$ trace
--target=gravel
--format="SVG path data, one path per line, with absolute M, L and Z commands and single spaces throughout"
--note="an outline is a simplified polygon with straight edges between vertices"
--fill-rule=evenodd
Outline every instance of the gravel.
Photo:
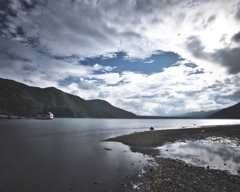
M 179 141 L 192 141 L 212 137 L 234 138 L 240 146 L 240 125 L 236 125 L 228 126 L 205 127 L 199 128 L 183 129 L 169 130 L 149 131 L 120 136 L 119 137 L 107 139 L 106 141 L 122 142 L 124 144 L 129 145 L 133 152 L 138 152 L 152 156 L 155 160 L 153 164 L 146 167 L 146 172 L 144 175 L 146 183 L 144 188 L 139 191 L 147 192 L 170 191 L 185 192 L 235 192 L 240 191 L 240 175 L 231 175 L 228 171 L 214 170 L 208 168 L 200 167 L 187 164 L 183 161 L 159 157 L 159 152 L 154 148 L 170 142 Z

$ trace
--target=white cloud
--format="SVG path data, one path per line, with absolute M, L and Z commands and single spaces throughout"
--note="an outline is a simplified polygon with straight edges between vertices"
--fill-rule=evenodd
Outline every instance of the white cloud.
M 108 73 L 100 74 L 90 75 L 89 78 L 91 78 L 96 79 L 104 82 L 105 83 L 107 84 L 105 85 L 110 85 L 117 84 L 122 79 L 118 73 L 110 73 L 112 72 Z
M 109 72 L 118 67 L 104 66 L 100 65 L 96 63 L 97 64 L 93 65 L 93 69 L 97 71 Z
M 0 30 L 1 34 L 0 41 L 0 76 L 23 82 L 31 85 L 43 87 L 54 86 L 70 93 L 76 94 L 86 99 L 97 98 L 103 98 L 115 105 L 139 114 L 152 115 L 165 115 L 200 109 L 208 110 L 227 106 L 236 102 L 240 91 L 238 59 L 239 43 L 232 38 L 239 32 L 239 5 L 237 0 L 227 1 L 223 0 L 199 1 L 188 0 L 184 1 L 135 0 L 85 1 L 80 0 L 72 1 L 68 0 L 50 1 L 46 3 L 37 0 L 35 4 L 28 0 L 28 7 L 19 1 L 6 2 L 6 6 L 12 10 L 4 18 L 0 7 Z M 116 73 L 113 66 L 103 66 L 96 63 L 93 67 L 79 64 L 80 58 L 102 55 L 109 58 L 115 57 L 114 52 L 122 51 L 126 52 L 128 58 L 139 58 L 144 59 L 157 51 L 155 50 L 172 51 L 196 64 L 196 68 L 186 67 L 183 62 L 173 67 L 166 68 L 161 72 L 148 75 L 127 71 Z M 79 79 L 79 83 L 71 82 L 65 87 L 59 85 L 58 81 L 63 81 L 71 76 Z M 70 56 L 66 59 L 56 59 L 55 56 Z M 150 64 L 153 60 L 144 61 Z
M 160 1 L 156 0 L 148 1 L 144 0 L 138 1 L 134 0 L 122 1 L 117 0 L 111 1 L 70 1 L 60 0 L 58 3 L 50 1 L 46 4 L 38 2 L 35 4 L 33 9 L 26 9 L 21 3 L 10 3 L 10 7 L 17 12 L 18 17 L 12 17 L 6 22 L 11 33 L 16 33 L 16 26 L 20 26 L 27 37 L 35 37 L 39 38 L 40 44 L 48 48 L 53 54 L 64 55 L 78 54 L 83 56 L 106 55 L 110 52 L 126 51 L 130 57 L 145 58 L 157 50 L 169 51 L 173 51 L 178 53 L 182 56 L 194 61 L 195 58 L 185 49 L 185 42 L 191 36 L 201 36 L 201 40 L 205 47 L 206 51 L 213 51 L 217 48 L 222 48 L 231 43 L 231 38 L 239 29 L 240 24 L 235 18 L 237 1 L 221 1 L 213 0 L 196 3 L 192 0 L 180 1 Z M 219 41 L 225 35 L 226 42 Z
M 93 82 L 98 84 L 98 90 L 87 94 L 83 93 L 86 99 L 101 98 L 106 100 L 114 105 L 133 112 L 140 115 L 165 115 L 180 114 L 184 112 L 203 110 L 211 110 L 229 106 L 229 105 L 234 104 L 233 100 L 224 98 L 224 95 L 234 95 L 236 89 L 240 90 L 239 82 L 236 79 L 240 78 L 233 75 L 228 77 L 221 77 L 221 81 L 218 81 L 219 77 L 218 72 L 191 73 L 189 72 L 195 72 L 197 68 L 186 67 L 183 61 L 181 65 L 167 68 L 162 72 L 149 75 L 141 74 L 133 72 L 124 72 L 120 74 L 110 74 L 92 75 Z M 115 78 L 117 84 L 112 83 Z M 225 81 L 230 81 L 227 85 Z M 186 73 L 190 73 L 190 75 L 186 75 Z M 82 96 L 81 92 L 78 96 Z

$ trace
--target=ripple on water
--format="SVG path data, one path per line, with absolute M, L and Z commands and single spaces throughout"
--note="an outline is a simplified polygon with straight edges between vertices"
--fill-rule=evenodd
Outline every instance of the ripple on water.
M 160 150 L 160 156 L 163 157 L 177 159 L 185 161 L 187 163 L 192 164 L 196 166 L 206 167 L 207 168 L 214 169 L 225 170 L 235 175 L 240 175 L 240 144 L 238 140 L 233 139 L 229 138 L 215 137 L 210 137 L 202 140 L 192 141 L 185 141 L 169 143 L 157 148 Z

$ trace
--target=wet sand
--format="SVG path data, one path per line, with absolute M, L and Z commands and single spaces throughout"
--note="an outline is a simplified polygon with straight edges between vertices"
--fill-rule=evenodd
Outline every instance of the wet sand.
M 232 175 L 226 171 L 214 170 L 187 164 L 181 160 L 168 159 L 157 156 L 160 152 L 154 148 L 170 142 L 179 141 L 183 141 L 204 139 L 210 137 L 215 137 L 232 138 L 238 141 L 238 145 L 240 145 L 240 125 L 229 125 L 227 126 L 206 127 L 198 128 L 181 129 L 169 130 L 149 131 L 130 134 L 108 139 L 105 141 L 111 141 L 120 142 L 129 146 L 130 146 L 131 150 L 152 156 L 155 158 L 156 165 L 150 165 L 147 169 L 145 176 L 149 182 L 147 186 L 143 191 L 181 191 L 179 192 L 188 191 L 228 191 L 232 192 L 239 191 L 240 187 L 240 175 Z

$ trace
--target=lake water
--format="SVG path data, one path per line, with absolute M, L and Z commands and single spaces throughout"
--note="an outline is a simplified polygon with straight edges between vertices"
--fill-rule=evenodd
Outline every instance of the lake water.
M 9 192 L 36 192 L 49 191 L 53 192 L 80 191 L 132 191 L 133 187 L 132 183 L 141 183 L 140 173 L 150 158 L 137 153 L 132 153 L 127 146 L 120 143 L 106 142 L 101 141 L 107 138 L 130 133 L 149 130 L 153 126 L 156 130 L 165 129 L 196 127 L 211 125 L 240 124 L 240 120 L 203 120 L 199 119 L 195 120 L 179 119 L 61 119 L 47 120 L 25 119 L 15 119 L 9 120 L 4 118 L 0 122 L 0 191 Z
M 160 150 L 160 156 L 167 158 L 171 158 L 181 160 L 186 162 L 186 163 L 207 168 L 208 169 L 214 169 L 227 171 L 232 174 L 236 175 L 240 175 L 240 148 L 239 141 L 232 138 L 210 137 L 205 139 L 194 141 L 177 142 L 171 143 L 167 143 L 160 147 L 157 148 Z

